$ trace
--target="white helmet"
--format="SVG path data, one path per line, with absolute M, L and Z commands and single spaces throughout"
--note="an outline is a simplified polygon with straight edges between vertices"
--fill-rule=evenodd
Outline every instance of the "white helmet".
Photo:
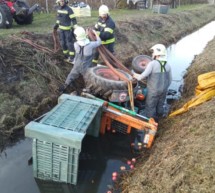
M 162 44 L 157 44 L 155 45 L 150 49 L 153 50 L 153 55 L 156 56 L 166 56 L 167 55 L 167 51 L 165 46 Z
M 74 33 L 76 37 L 76 40 L 79 41 L 85 40 L 87 38 L 85 30 L 83 27 L 77 27 L 76 29 L 75 27 Z
M 101 5 L 99 8 L 99 16 L 108 15 L 109 13 L 109 8 L 105 5 Z
M 60 0 L 56 0 L 56 4 L 60 5 L 58 4 L 60 4 Z M 67 4 L 69 1 L 70 0 L 65 0 L 63 1 Z

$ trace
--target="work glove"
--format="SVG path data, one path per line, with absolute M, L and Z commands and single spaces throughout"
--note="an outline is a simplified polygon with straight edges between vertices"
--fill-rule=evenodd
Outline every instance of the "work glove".
M 139 74 L 135 73 L 133 74 L 133 78 L 137 79 L 139 82 L 141 80 L 141 76 Z
M 96 31 L 95 29 L 95 32 L 99 37 L 101 33 L 100 31 Z
M 67 84 L 64 84 L 60 86 L 58 90 L 60 93 L 64 93 L 66 90 L 68 86 Z

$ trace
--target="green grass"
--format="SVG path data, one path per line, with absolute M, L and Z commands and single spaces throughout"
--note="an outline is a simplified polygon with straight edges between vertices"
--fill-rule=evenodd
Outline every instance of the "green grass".
M 34 20 L 32 24 L 28 25 L 17 25 L 15 21 L 14 20 L 13 25 L 11 29 L 0 29 L 0 38 L 3 38 L 11 34 L 15 34 L 24 31 L 26 31 L 38 33 L 51 33 L 53 29 L 53 27 L 55 23 L 56 17 L 56 13 L 44 14 L 36 14 L 35 12 L 34 16 Z M 112 17 L 115 21 L 124 20 L 135 18 L 139 18 L 143 16 L 148 16 L 153 15 L 152 11 L 149 9 L 144 10 L 126 9 L 118 9 L 116 10 L 111 10 L 111 15 Z M 87 17 L 77 18 L 78 24 L 85 27 L 93 27 L 96 22 L 98 18 L 98 11 L 93 10 L 91 14 L 92 15 L 91 17 Z M 198 4 L 196 5 L 191 5 L 181 6 L 175 9 L 170 9 L 170 13 L 178 12 L 182 11 L 198 9 L 202 8 L 204 6 L 208 6 L 204 4 Z

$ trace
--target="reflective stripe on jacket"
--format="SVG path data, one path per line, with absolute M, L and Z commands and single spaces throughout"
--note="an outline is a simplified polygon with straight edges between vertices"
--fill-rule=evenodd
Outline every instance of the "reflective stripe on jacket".
M 95 30 L 98 32 L 100 39 L 101 37 L 102 43 L 103 44 L 109 44 L 115 42 L 114 32 L 115 28 L 115 24 L 111 17 L 109 15 L 108 17 L 104 22 L 101 17 L 100 19 L 99 17 L 99 19 L 95 26 Z
M 57 10 L 57 19 L 56 23 L 59 25 L 59 29 L 64 30 L 70 30 L 73 26 L 77 24 L 77 21 L 74 13 L 72 9 L 72 8 L 67 5 L 65 5 L 61 7 Z

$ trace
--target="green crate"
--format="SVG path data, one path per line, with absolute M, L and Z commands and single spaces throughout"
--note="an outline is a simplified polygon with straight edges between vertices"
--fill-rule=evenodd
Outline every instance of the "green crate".
M 77 182 L 78 169 L 79 157 L 80 149 L 74 148 L 68 146 L 64 146 L 57 144 L 49 142 L 42 141 L 37 139 L 33 139 L 32 151 L 33 155 L 33 169 L 34 177 L 45 180 L 51 180 L 60 182 L 64 182 L 74 184 L 78 183 Z
M 32 148 L 34 176 L 39 179 L 50 180 L 75 184 L 77 183 L 78 167 L 79 154 L 81 151 L 82 140 L 87 133 L 97 137 L 99 133 L 103 102 L 76 96 L 66 95 L 65 94 L 59 97 L 59 103 L 38 122 L 32 121 L 25 126 L 25 136 L 33 138 L 33 146 Z

